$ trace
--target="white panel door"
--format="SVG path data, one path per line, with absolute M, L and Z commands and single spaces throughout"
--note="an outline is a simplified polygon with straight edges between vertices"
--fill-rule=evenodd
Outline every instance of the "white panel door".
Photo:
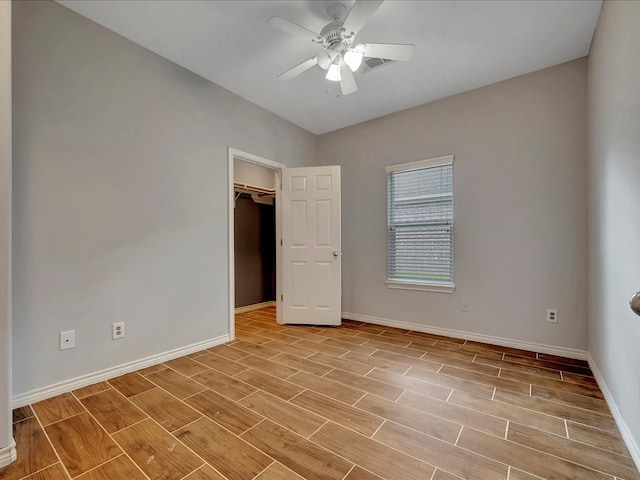
M 341 321 L 341 233 L 340 166 L 326 166 L 325 167 L 287 168 L 282 170 L 282 191 L 280 196 L 282 221 L 282 273 L 281 322 L 287 324 L 340 325 Z

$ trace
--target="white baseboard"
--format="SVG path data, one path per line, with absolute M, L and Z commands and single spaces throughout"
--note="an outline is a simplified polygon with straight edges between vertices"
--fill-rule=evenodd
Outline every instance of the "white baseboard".
M 276 301 L 268 301 L 260 303 L 235 308 L 235 313 L 238 314 L 245 313 L 265 308 L 270 307 L 276 307 Z
M 401 328 L 414 331 L 433 334 L 481 342 L 496 345 L 520 349 L 553 355 L 563 356 L 569 358 L 587 360 L 587 352 L 582 350 L 568 348 L 528 342 L 517 340 L 449 329 L 418 324 L 346 312 L 342 312 L 342 318 L 379 325 Z
M 623 418 L 621 413 L 603 377 L 600 372 L 594 359 L 593 359 L 589 353 L 587 360 L 599 387 L 602 392 L 609 407 L 623 439 L 639 471 L 640 471 L 640 447 L 633 437 L 626 423 Z
M 165 352 L 129 362 L 88 374 L 66 380 L 47 386 L 39 388 L 12 397 L 12 409 L 30 404 L 87 386 L 117 377 L 122 375 L 167 361 L 205 349 L 213 347 L 230 341 L 229 335 L 224 335 L 219 337 L 196 343 Z
M 15 441 L 12 437 L 10 445 L 5 446 L 0 448 L 0 468 L 4 467 L 15 461 L 17 458 L 17 454 Z

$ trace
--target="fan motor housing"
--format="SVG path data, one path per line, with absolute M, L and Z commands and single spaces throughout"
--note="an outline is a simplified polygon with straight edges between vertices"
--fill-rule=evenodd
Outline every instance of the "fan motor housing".
M 321 36 L 324 37 L 328 45 L 331 46 L 337 43 L 343 43 L 342 28 L 343 22 L 331 22 L 324 27 L 321 32 Z

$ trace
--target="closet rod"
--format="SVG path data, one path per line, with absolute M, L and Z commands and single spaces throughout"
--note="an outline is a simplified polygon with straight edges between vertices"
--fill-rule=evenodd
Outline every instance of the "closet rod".
M 234 190 L 243 193 L 255 194 L 264 195 L 275 195 L 277 190 L 257 186 L 249 184 L 237 182 L 234 182 Z

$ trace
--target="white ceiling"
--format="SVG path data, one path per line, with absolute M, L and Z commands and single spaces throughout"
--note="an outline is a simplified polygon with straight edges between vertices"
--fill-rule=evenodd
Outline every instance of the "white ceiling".
M 582 57 L 588 53 L 603 0 L 526 0 L 468 1 L 386 0 L 358 34 L 357 41 L 375 43 L 408 43 L 416 45 L 410 62 L 398 62 L 365 74 L 355 73 L 359 89 L 354 94 L 342 96 L 336 83 L 325 80 L 323 71 L 316 66 L 289 82 L 280 81 L 275 76 L 318 53 L 317 45 L 273 29 L 264 23 L 272 16 L 279 15 L 317 32 L 329 21 L 325 8 L 334 1 L 316 0 L 259 0 L 169 1 L 129 0 L 91 1 L 57 0 L 61 4 L 272 112 L 316 134 L 320 134 L 482 86 Z M 344 1 L 350 8 L 353 0 Z

